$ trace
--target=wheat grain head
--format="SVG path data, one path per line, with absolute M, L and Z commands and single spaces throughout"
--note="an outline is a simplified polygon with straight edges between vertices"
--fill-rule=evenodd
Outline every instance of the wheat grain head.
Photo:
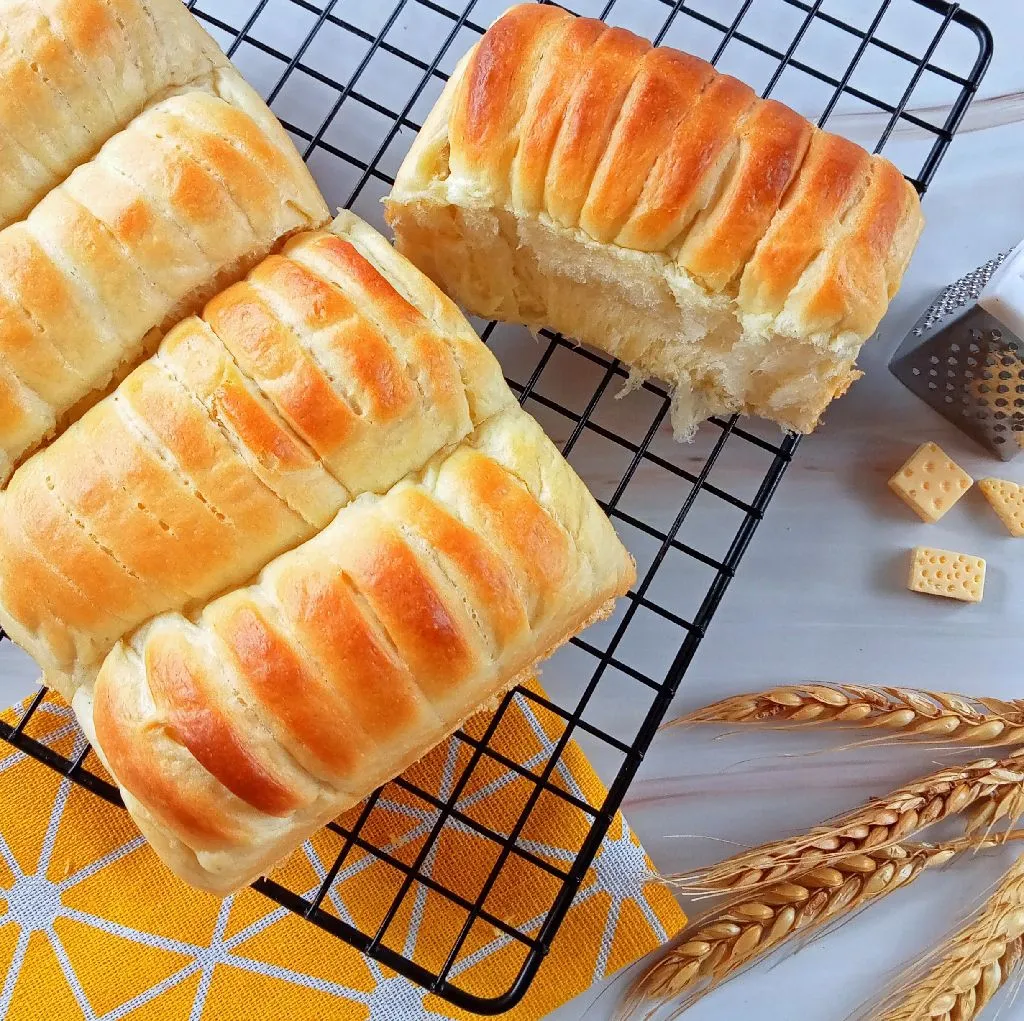
M 966 765 L 950 766 L 911 783 L 798 836 L 766 843 L 735 855 L 711 867 L 663 878 L 691 895 L 741 890 L 754 890 L 775 883 L 791 880 L 820 865 L 830 865 L 840 858 L 901 843 L 914 834 L 947 817 L 963 812 L 983 799 L 1001 798 L 1024 789 L 1024 757 L 1003 759 L 982 759 Z
M 994 893 L 971 921 L 938 949 L 941 959 L 907 990 L 906 984 L 871 1010 L 871 1017 L 883 1021 L 973 1021 L 1019 966 L 1024 952 L 1024 856 L 1021 856 L 1006 874 Z
M 1024 701 L 1008 701 L 940 692 L 925 689 L 847 684 L 782 685 L 762 692 L 733 696 L 668 722 L 667 727 L 700 723 L 741 724 L 771 724 L 781 729 L 809 724 L 833 724 L 848 728 L 887 730 L 940 743 L 953 743 L 974 746 L 1009 746 L 1024 743 Z
M 912 883 L 927 868 L 943 865 L 958 854 L 995 845 L 994 839 L 966 837 L 940 844 L 904 843 L 853 855 L 803 873 L 797 880 L 773 884 L 758 892 L 739 894 L 689 926 L 677 943 L 634 982 L 623 1006 L 623 1018 L 633 1017 L 644 1003 L 653 1003 L 652 1012 L 685 993 L 672 1016 L 677 1016 L 717 985 L 768 955 L 799 933 L 808 934 L 822 929 Z M 1024 839 L 1023 831 L 1014 831 L 1009 839 Z

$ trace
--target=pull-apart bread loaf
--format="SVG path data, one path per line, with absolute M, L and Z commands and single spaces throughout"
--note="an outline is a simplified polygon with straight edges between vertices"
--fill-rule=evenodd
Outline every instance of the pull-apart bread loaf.
M 106 142 L 91 161 L 77 168 L 34 207 L 27 217 L 0 232 L 0 484 L 26 454 L 80 413 L 83 403 L 151 352 L 161 328 L 172 325 L 257 262 L 285 235 L 327 222 L 327 207 L 286 133 L 257 95 L 229 68 L 216 70 L 197 83 L 152 105 Z
M 367 225 L 347 212 L 326 232 L 301 233 L 207 305 L 202 318 L 190 317 L 169 332 L 156 353 L 52 443 L 21 466 L 0 498 L 0 624 L 42 667 L 46 682 L 67 695 L 92 676 L 116 640 L 157 613 L 201 606 L 215 595 L 252 578 L 270 559 L 315 535 L 358 493 L 385 491 L 440 450 L 460 442 L 481 422 L 514 401 L 495 359 L 451 301 Z
M 228 64 L 227 59 L 179 0 L 0 0 L 0 228 L 24 217 L 40 199 L 156 98 Z
M 407 767 L 594 617 L 602 615 L 634 579 L 633 562 L 589 493 L 534 421 L 514 404 L 382 496 L 364 495 L 344 508 L 323 533 L 271 563 L 251 586 L 224 595 L 190 618 L 175 614 L 162 615 L 113 648 L 94 683 L 79 689 L 73 704 L 96 749 L 121 787 L 128 808 L 159 854 L 177 874 L 198 887 L 225 894 L 265 873 L 325 823 Z
M 477 315 L 550 327 L 600 348 L 677 387 L 673 421 L 682 435 L 710 413 L 747 412 L 802 432 L 813 429 L 826 406 L 856 378 L 855 359 L 898 288 L 923 224 L 917 194 L 891 163 L 819 128 L 694 57 L 548 5 L 514 7 L 499 19 L 459 65 L 400 169 L 387 209 L 400 249 L 460 303 Z

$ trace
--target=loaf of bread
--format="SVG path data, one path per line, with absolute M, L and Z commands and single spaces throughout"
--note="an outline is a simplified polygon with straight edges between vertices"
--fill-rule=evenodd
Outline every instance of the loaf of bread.
M 327 232 L 302 233 L 207 305 L 203 318 L 189 318 L 168 333 L 157 352 L 51 444 L 21 465 L 0 497 L 0 624 L 42 667 L 46 683 L 68 695 L 92 676 L 116 640 L 156 614 L 201 606 L 218 593 L 249 581 L 268 561 L 320 531 L 350 499 L 364 492 L 382 493 L 444 448 L 459 443 L 478 425 L 514 401 L 495 359 L 451 301 L 359 218 L 345 212 Z
M 151 102 L 169 90 L 184 85 L 228 64 L 225 56 L 179 0 L 0 0 L 0 25 L 3 31 L 0 65 L 0 228 L 24 217 L 39 200 Z
M 530 670 L 533 664 L 610 607 L 610 601 L 627 591 L 634 577 L 633 562 L 592 497 L 534 421 L 514 404 L 383 496 L 365 495 L 344 508 L 324 532 L 270 564 L 253 585 L 220 597 L 191 619 L 173 613 L 159 617 L 113 648 L 94 683 L 77 691 L 74 707 L 96 750 L 122 789 L 127 806 L 154 848 L 178 875 L 197 886 L 223 895 L 265 874 L 320 827 L 396 775 Z
M 0 484 L 21 459 L 80 412 L 80 405 L 150 353 L 161 328 L 172 325 L 262 258 L 283 236 L 327 222 L 327 207 L 284 130 L 263 103 L 232 69 L 219 69 L 196 86 L 149 107 L 36 205 L 27 218 L 0 232 Z
M 387 207 L 399 249 L 472 313 L 556 330 L 609 352 L 644 374 L 661 378 L 676 388 L 672 422 L 683 436 L 710 413 L 758 414 L 802 433 L 813 429 L 826 406 L 858 376 L 854 361 L 896 292 L 922 227 L 918 195 L 891 163 L 823 130 L 697 58 L 551 6 L 529 4 L 513 8 L 498 20 L 457 67 L 401 168 Z

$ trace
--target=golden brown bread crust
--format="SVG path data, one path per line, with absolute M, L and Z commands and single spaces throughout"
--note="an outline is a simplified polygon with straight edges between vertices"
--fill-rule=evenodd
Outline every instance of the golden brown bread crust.
M 871 156 L 860 147 L 841 137 L 819 131 L 814 133 L 800 175 L 768 229 L 761 244 L 748 264 L 740 282 L 739 301 L 753 312 L 778 315 L 811 262 L 829 243 L 830 233 L 861 200 L 872 162 Z
M 1 0 L 0 17 L 5 33 L 0 52 L 0 181 L 0 228 L 22 218 L 39 200 L 155 98 L 227 64 L 227 59 L 179 0 Z
M 186 319 L 167 335 L 156 353 L 42 452 L 26 461 L 0 496 L 0 620 L 9 634 L 35 657 L 52 685 L 67 693 L 93 674 L 115 640 L 158 612 L 189 608 L 249 579 L 271 559 L 316 534 L 355 494 L 385 491 L 513 400 L 496 361 L 449 302 L 360 220 L 345 213 L 329 232 L 306 232 L 209 303 L 203 317 Z
M 521 639 L 529 625 L 526 608 L 522 604 L 516 580 L 510 569 L 481 536 L 464 528 L 457 518 L 431 500 L 422 491 L 409 488 L 397 494 L 388 507 L 394 511 L 392 523 L 401 524 L 406 542 L 414 536 L 441 557 L 472 605 L 490 651 Z M 543 516 L 538 504 L 533 503 L 534 532 L 547 526 L 551 520 Z M 491 506 L 501 507 L 502 499 L 497 486 L 483 486 Z M 512 488 L 506 475 L 502 480 L 506 492 Z M 565 536 L 558 532 L 558 540 L 564 544 Z
M 327 470 L 317 456 L 285 422 L 274 405 L 242 371 L 206 321 L 193 317 L 171 332 L 164 341 L 156 357 L 168 373 L 182 385 L 204 408 L 263 484 L 315 529 L 323 528 L 347 499 L 347 491 Z
M 166 716 L 170 736 L 184 745 L 206 771 L 217 777 L 234 795 L 260 811 L 273 816 L 285 816 L 301 806 L 302 800 L 273 768 L 260 761 L 249 749 L 245 730 L 236 725 L 231 712 L 221 699 L 211 677 L 216 676 L 217 662 L 201 647 L 193 647 L 185 635 L 176 634 L 146 650 L 146 673 L 156 712 Z M 279 681 L 286 687 L 295 676 L 283 670 Z M 255 659 L 254 664 L 256 670 L 267 670 L 266 660 Z M 100 726 L 101 733 L 106 730 L 105 721 Z
M 306 759 L 330 775 L 345 775 L 356 769 L 367 752 L 369 743 L 354 724 L 351 712 L 331 684 L 325 683 L 323 671 L 311 662 L 298 645 L 287 641 L 256 603 L 227 599 L 211 614 L 210 625 L 227 654 L 227 661 L 244 677 L 257 705 L 266 711 L 292 744 L 301 749 L 299 759 Z M 232 788 L 233 792 L 255 808 L 265 811 L 259 800 L 266 796 L 257 786 L 249 795 Z M 364 673 L 362 680 L 375 688 L 389 680 L 387 674 L 370 679 Z M 371 661 L 382 659 L 378 647 L 371 647 Z M 331 621 L 335 627 L 351 625 L 349 618 Z M 349 740 L 337 741 L 338 733 L 349 734 Z M 205 767 L 216 776 L 222 776 L 217 768 Z
M 748 411 L 804 432 L 813 428 L 826 404 L 857 376 L 853 364 L 860 346 L 876 328 L 898 286 L 922 226 L 918 196 L 890 163 L 811 125 L 802 117 L 692 56 L 651 45 L 630 33 L 550 7 L 524 3 L 501 17 L 460 64 L 400 169 L 387 210 L 400 249 L 474 313 L 553 327 L 626 359 L 645 374 L 660 375 L 678 388 L 675 421 L 683 433 L 708 412 Z
M 207 83 L 213 92 L 191 91 L 169 97 L 145 111 L 35 207 L 26 220 L 0 231 L 0 304 L 14 313 L 10 321 L 0 322 L 0 357 L 11 378 L 0 394 L 0 483 L 26 454 L 75 414 L 78 404 L 144 355 L 156 329 L 166 327 L 194 310 L 220 278 L 238 275 L 289 233 L 325 222 L 327 211 L 308 173 L 287 138 L 260 124 L 262 103 L 228 70 L 218 70 Z
M 126 792 L 126 801 L 172 866 L 197 885 L 224 893 L 254 878 L 326 820 L 408 765 L 629 587 L 635 575 L 632 561 L 588 492 L 531 418 L 515 406 L 489 420 L 452 453 L 443 454 L 382 497 L 366 495 L 350 505 L 318 536 L 270 564 L 254 584 L 213 601 L 193 623 L 174 614 L 159 617 L 112 651 L 94 684 L 76 694 L 75 705 L 104 760 Z M 535 590 L 540 568 L 526 560 L 537 550 L 547 550 L 546 597 Z
M 679 131 L 679 126 L 716 73 L 708 62 L 670 48 L 658 47 L 647 50 L 642 57 L 611 138 L 596 172 L 581 214 L 580 225 L 594 239 L 606 244 L 615 241 L 638 203 L 648 178 L 658 164 L 666 160 L 666 152 Z M 621 167 L 628 164 L 634 172 L 624 176 Z M 598 32 L 598 22 L 590 22 Z

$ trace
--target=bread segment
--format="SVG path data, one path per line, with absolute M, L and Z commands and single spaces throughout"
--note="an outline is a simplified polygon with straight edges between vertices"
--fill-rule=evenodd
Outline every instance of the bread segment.
M 192 318 L 170 333 L 161 346 L 156 358 L 165 370 L 200 404 L 260 481 L 312 527 L 317 530 L 325 526 L 348 497 L 346 489 L 328 471 L 319 458 L 288 425 L 274 405 L 240 368 L 204 319 Z
M 827 405 L 857 378 L 856 357 L 895 295 L 923 225 L 915 190 L 891 163 L 825 131 L 692 56 L 651 45 L 628 32 L 557 9 L 525 3 L 504 14 L 460 63 L 400 169 L 386 209 L 399 249 L 473 314 L 554 329 L 597 347 L 674 386 L 673 424 L 683 437 L 709 414 L 753 413 L 800 432 L 812 431 Z
M 0 49 L 0 154 L 0 228 L 25 216 L 33 206 L 163 92 L 181 86 L 227 64 L 227 59 L 179 0 L 1 0 L 0 19 L 5 33 Z
M 0 447 L 4 464 L 11 466 L 80 413 L 81 403 L 152 351 L 161 330 L 191 312 L 223 282 L 237 277 L 286 235 L 326 220 L 326 210 L 306 169 L 278 125 L 271 135 L 256 123 L 261 102 L 228 70 L 219 70 L 207 83 L 212 91 L 190 91 L 167 98 L 144 112 L 35 207 L 27 219 L 0 232 L 0 301 L 12 310 L 12 318 L 0 320 L 0 355 L 8 360 L 17 380 L 16 393 L 1 396 Z M 233 105 L 216 94 L 219 89 L 240 105 Z
M 364 495 L 343 510 L 325 531 L 269 564 L 254 584 L 216 599 L 192 620 L 173 613 L 159 617 L 114 648 L 94 682 L 75 695 L 75 708 L 105 762 L 125 791 L 127 803 L 167 863 L 189 883 L 224 894 L 263 874 L 318 827 L 400 772 L 627 590 L 634 577 L 633 562 L 588 492 L 533 420 L 516 406 L 488 420 L 451 453 L 443 453 L 382 496 Z
M 0 500 L 5 541 L 0 542 L 0 618 L 6 631 L 36 659 L 50 684 L 67 694 L 92 676 L 115 640 L 158 613 L 192 608 L 251 578 L 274 557 L 311 538 L 360 492 L 383 492 L 445 448 L 456 445 L 487 418 L 515 402 L 496 361 L 451 303 L 352 214 L 343 214 L 330 231 L 305 232 L 206 305 L 203 317 L 188 318 L 169 332 L 156 353 L 52 443 L 18 469 Z

